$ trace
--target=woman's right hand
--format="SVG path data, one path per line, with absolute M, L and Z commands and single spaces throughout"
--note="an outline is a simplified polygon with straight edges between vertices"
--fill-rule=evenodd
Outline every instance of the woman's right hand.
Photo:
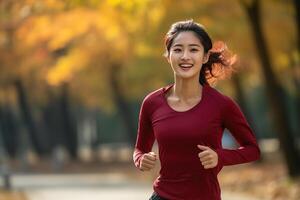
M 148 171 L 154 168 L 156 163 L 157 157 L 155 153 L 153 152 L 148 152 L 150 153 L 145 153 L 142 157 L 140 163 L 140 169 L 143 171 Z

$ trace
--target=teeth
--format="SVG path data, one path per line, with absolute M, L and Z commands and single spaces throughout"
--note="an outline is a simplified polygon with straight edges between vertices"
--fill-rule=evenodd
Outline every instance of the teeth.
M 183 67 L 192 67 L 194 65 L 190 64 L 181 64 L 178 66 Z

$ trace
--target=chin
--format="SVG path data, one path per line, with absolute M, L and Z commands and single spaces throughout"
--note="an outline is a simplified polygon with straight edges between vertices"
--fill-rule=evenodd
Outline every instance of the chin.
M 177 74 L 177 76 L 183 79 L 192 79 L 196 77 L 197 77 L 198 79 L 199 75 L 194 73 L 192 74 L 191 74 L 183 73 L 185 74 L 181 73 L 179 74 Z

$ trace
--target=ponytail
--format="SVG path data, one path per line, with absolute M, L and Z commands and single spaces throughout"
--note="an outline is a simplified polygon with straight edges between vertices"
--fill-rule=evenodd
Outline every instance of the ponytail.
M 208 51 L 209 55 L 208 61 L 204 64 L 203 64 L 200 72 L 199 81 L 201 85 L 208 84 L 213 84 L 217 82 L 219 80 L 224 79 L 230 76 L 235 69 L 234 69 L 233 65 L 236 61 L 237 60 L 237 56 L 232 54 L 228 49 L 225 43 L 220 41 L 214 43 L 212 48 Z

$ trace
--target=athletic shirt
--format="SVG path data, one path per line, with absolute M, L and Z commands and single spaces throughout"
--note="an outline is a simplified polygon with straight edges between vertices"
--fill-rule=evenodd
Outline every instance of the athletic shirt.
M 151 151 L 155 140 L 157 141 L 161 166 L 159 175 L 153 184 L 154 191 L 160 196 L 169 200 L 221 200 L 221 192 L 217 176 L 223 166 L 241 164 L 257 160 L 260 156 L 260 150 L 254 135 L 238 105 L 230 98 L 222 94 L 218 91 L 207 84 L 203 85 L 202 90 L 202 96 L 200 102 L 193 107 L 186 111 L 177 111 L 170 107 L 165 96 L 168 91 L 175 85 L 171 84 L 147 95 L 144 99 L 141 106 L 139 117 L 137 139 L 133 156 L 135 165 L 139 168 L 142 155 Z M 204 145 L 209 147 L 217 153 L 218 157 L 218 163 L 216 167 L 208 169 L 204 168 L 198 155 L 201 151 L 197 146 L 199 144 Z M 225 128 L 229 130 L 232 135 L 240 146 L 238 149 L 226 149 L 222 148 L 222 136 Z

